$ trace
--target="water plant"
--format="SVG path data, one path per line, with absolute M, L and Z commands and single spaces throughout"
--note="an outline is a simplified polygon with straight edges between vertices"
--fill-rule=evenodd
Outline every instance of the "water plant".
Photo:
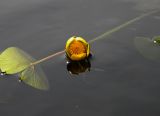
M 98 40 L 105 39 L 110 35 L 114 33 L 139 20 L 145 17 L 157 12 L 158 11 L 151 11 L 153 12 L 145 13 L 120 25 L 114 28 L 95 38 L 87 42 L 86 40 L 81 37 L 72 37 L 67 41 L 65 50 L 60 51 L 46 57 L 39 60 L 36 60 L 28 54 L 19 48 L 15 47 L 10 47 L 3 51 L 0 55 L 0 67 L 2 74 L 17 74 L 20 80 L 25 83 L 35 88 L 43 90 L 47 90 L 49 87 L 48 81 L 44 73 L 39 65 L 39 64 L 52 58 L 61 54 L 67 53 L 66 54 L 69 58 L 70 59 L 78 62 L 87 58 L 89 58 L 88 57 L 90 53 L 90 44 Z M 158 43 L 159 43 L 158 39 L 157 42 Z
M 154 37 L 151 39 L 152 38 L 142 37 L 137 37 L 134 39 L 134 43 L 137 49 L 140 53 L 141 54 L 146 58 L 149 59 L 156 61 L 159 61 L 160 57 L 160 36 L 156 36 Z

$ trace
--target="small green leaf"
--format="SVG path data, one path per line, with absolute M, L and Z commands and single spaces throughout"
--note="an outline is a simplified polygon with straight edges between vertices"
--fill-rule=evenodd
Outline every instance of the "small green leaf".
M 160 61 L 160 46 L 157 44 L 155 44 L 154 40 L 148 39 L 150 38 L 142 37 L 137 37 L 136 39 L 135 37 L 134 43 L 138 51 L 145 57 L 152 60 L 159 61 Z
M 26 84 L 27 84 L 35 88 L 43 90 L 48 90 L 49 88 L 48 80 L 47 79 L 44 73 L 41 68 L 42 67 L 35 65 L 37 66 L 31 66 L 26 69 L 25 70 L 21 72 L 19 76 L 20 76 L 20 80 Z
M 6 73 L 7 74 L 14 74 L 24 70 L 26 68 L 30 65 L 30 63 L 34 61 L 31 56 L 26 53 L 22 50 L 18 48 L 14 47 L 10 47 L 8 48 L 3 52 L 0 54 L 0 67 L 1 71 Z

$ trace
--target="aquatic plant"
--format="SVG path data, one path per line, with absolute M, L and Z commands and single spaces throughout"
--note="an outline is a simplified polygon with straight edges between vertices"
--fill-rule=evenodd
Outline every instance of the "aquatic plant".
M 159 61 L 160 59 L 160 36 L 155 36 L 157 37 L 153 37 L 152 39 L 145 37 L 137 37 L 134 39 L 134 43 L 137 49 L 140 53 L 141 54 L 145 57 L 152 60 L 157 61 Z
M 8 48 L 0 54 L 0 65 L 1 73 L 4 74 L 17 74 L 19 76 L 19 80 L 20 80 L 25 83 L 29 85 L 38 89 L 47 90 L 49 88 L 48 81 L 40 66 L 38 65 L 36 65 L 35 67 L 34 62 L 37 61 L 28 54 L 22 50 L 16 47 L 10 47 Z
M 64 54 L 66 51 L 67 57 L 68 55 L 71 60 L 76 60 L 77 62 L 80 60 L 82 60 L 88 57 L 90 53 L 90 49 L 89 45 L 98 40 L 105 39 L 110 35 L 116 32 L 137 21 L 145 17 L 157 12 L 158 11 L 154 11 L 147 13 L 143 14 L 116 27 L 93 39 L 87 42 L 86 42 L 83 38 L 79 37 L 75 39 L 73 36 L 71 39 L 70 38 L 66 44 L 66 49 L 53 54 L 39 60 L 36 60 L 33 58 L 28 54 L 19 48 L 15 47 L 10 47 L 3 51 L 0 55 L 0 67 L 2 74 L 16 74 L 18 75 L 20 80 L 25 83 L 35 88 L 43 90 L 47 90 L 49 87 L 48 81 L 44 73 L 39 65 L 41 63 L 52 58 L 61 54 Z M 74 50 L 77 49 L 77 45 L 80 49 L 81 48 L 80 50 Z M 82 72 L 86 70 L 85 67 L 82 71 Z M 159 43 L 158 39 L 157 42 L 158 43 Z M 84 64 L 79 63 L 83 66 L 82 64 Z M 77 71 L 76 69 L 75 73 Z M 76 66 L 78 65 L 73 65 Z M 91 65 L 86 65 L 89 66 Z
M 67 42 L 66 41 L 66 45 L 65 49 L 66 55 L 68 58 L 69 59 L 74 61 L 78 61 L 86 59 L 89 55 L 90 53 L 90 47 L 89 43 L 85 42 L 87 41 L 81 37 L 78 37 L 74 36 L 70 38 L 69 38 Z

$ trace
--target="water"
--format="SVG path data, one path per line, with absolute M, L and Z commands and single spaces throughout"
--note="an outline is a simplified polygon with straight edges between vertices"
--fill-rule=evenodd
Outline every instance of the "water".
M 5 76 L 6 78 L 0 79 L 0 112 L 2 116 L 45 116 L 43 115 L 52 116 L 90 116 L 88 115 L 97 116 L 125 116 L 160 116 L 159 105 L 160 105 L 159 92 L 160 84 L 159 71 L 159 63 L 144 58 L 136 49 L 133 42 L 134 38 L 138 36 L 152 37 L 156 35 L 160 35 L 160 13 L 156 13 L 141 20 L 117 32 L 105 39 L 96 42 L 92 44 L 91 49 L 93 53 L 93 59 L 91 62 L 91 71 L 77 76 L 70 75 L 67 70 L 66 62 L 63 55 L 50 60 L 42 64 L 43 69 L 50 83 L 50 91 L 41 91 L 18 82 L 17 78 L 13 76 Z M 90 40 L 96 37 L 110 29 L 140 15 L 144 12 L 156 9 L 160 2 L 157 0 L 153 1 L 145 0 L 118 0 L 102 0 L 98 1 L 94 0 L 92 2 L 88 0 L 44 0 L 46 1 L 38 0 L 21 1 L 19 0 L 0 0 L 0 51 L 10 46 L 15 46 L 19 47 L 38 59 L 63 49 L 66 41 L 69 37 L 75 35 L 84 37 L 86 40 Z

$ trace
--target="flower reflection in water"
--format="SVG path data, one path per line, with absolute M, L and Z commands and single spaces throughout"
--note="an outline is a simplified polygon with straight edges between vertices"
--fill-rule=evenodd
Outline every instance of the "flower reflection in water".
M 92 56 L 90 53 L 89 57 L 83 60 L 78 61 L 74 61 L 67 59 L 67 63 L 66 61 L 67 65 L 67 69 L 70 74 L 79 75 L 81 73 L 87 72 L 88 71 L 89 73 L 91 66 L 91 62 L 90 61 Z

